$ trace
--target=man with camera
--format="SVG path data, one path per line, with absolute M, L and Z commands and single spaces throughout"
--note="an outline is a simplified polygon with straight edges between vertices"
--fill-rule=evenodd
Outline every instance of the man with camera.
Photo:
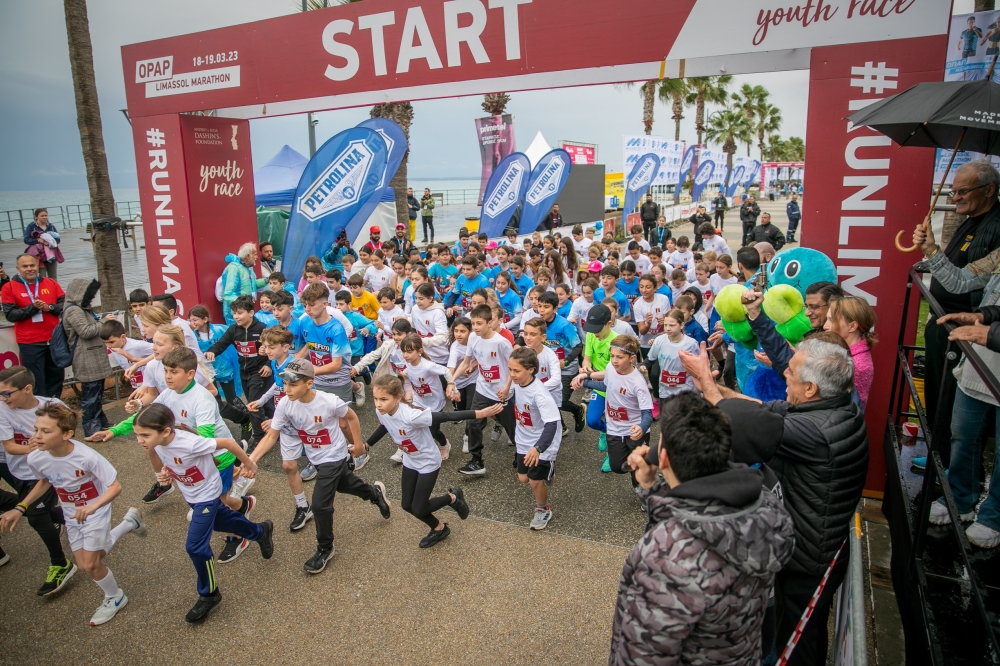
M 356 262 L 358 259 L 358 254 L 353 250 L 347 237 L 346 231 L 342 230 L 338 235 L 334 243 L 331 247 L 321 258 L 327 270 L 338 270 L 343 273 L 343 268 L 342 261 L 344 256 L 351 255 Z

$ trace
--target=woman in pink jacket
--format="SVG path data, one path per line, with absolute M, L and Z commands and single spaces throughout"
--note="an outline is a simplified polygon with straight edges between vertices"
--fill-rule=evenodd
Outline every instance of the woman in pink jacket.
M 824 329 L 838 334 L 848 343 L 855 365 L 854 382 L 863 406 L 866 405 L 873 379 L 874 369 L 871 354 L 871 349 L 877 341 L 877 337 L 873 330 L 876 323 L 876 315 L 865 299 L 857 296 L 846 296 L 842 298 L 831 300 L 828 312 L 828 317 Z

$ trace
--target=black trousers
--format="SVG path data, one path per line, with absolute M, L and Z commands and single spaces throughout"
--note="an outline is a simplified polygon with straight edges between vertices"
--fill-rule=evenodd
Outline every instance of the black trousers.
M 948 332 L 944 326 L 939 326 L 933 318 L 925 326 L 925 368 L 924 377 L 925 413 L 930 424 L 934 442 L 943 462 L 946 466 L 950 460 L 952 409 L 957 389 L 957 381 L 952 373 L 962 355 L 954 348 L 956 358 L 949 360 L 945 356 L 948 345 Z M 940 420 L 938 417 L 938 405 L 942 406 Z
M 433 217 L 422 217 L 422 222 L 424 239 L 429 239 L 432 243 L 434 239 L 434 230 Z M 429 229 L 429 235 L 427 234 Z
M 99 431 L 109 427 L 109 421 L 103 410 L 104 379 L 90 382 L 82 382 L 80 399 L 82 414 L 82 424 L 85 436 L 89 437 Z
M 788 666 L 825 666 L 828 641 L 828 620 L 834 595 L 844 578 L 849 567 L 849 552 L 846 544 L 818 601 L 816 607 L 788 661 Z M 792 572 L 786 569 L 778 573 L 775 580 L 776 642 L 779 652 L 783 650 L 822 578 L 822 574 L 814 575 Z
M 656 228 L 657 223 L 656 220 L 646 220 L 642 220 L 643 235 L 652 246 L 652 241 L 648 240 L 653 234 Z M 626 227 L 625 231 L 627 235 L 631 235 L 631 230 Z
M 403 466 L 402 475 L 402 491 L 401 506 L 404 510 L 420 520 L 433 530 L 437 528 L 439 521 L 433 513 L 451 504 L 451 496 L 447 494 L 432 498 L 430 496 L 434 489 L 439 472 L 439 470 L 423 474 Z
M 469 450 L 473 459 L 482 460 L 483 442 L 483 432 L 487 419 L 474 419 L 466 422 L 466 431 L 469 441 Z M 514 413 L 514 405 L 513 401 L 508 400 L 503 410 L 495 418 L 500 422 L 511 442 L 515 442 L 514 431 L 515 426 Z M 476 391 L 472 399 L 470 409 L 475 410 L 485 409 L 499 402 L 481 394 Z
M 752 231 L 756 225 L 755 222 L 742 221 L 743 233 L 742 246 L 746 246 L 750 240 L 750 236 Z
M 0 462 L 0 478 L 7 482 L 10 487 L 16 492 L 19 492 L 23 484 L 23 482 L 17 479 L 10 473 L 8 465 L 4 462 Z
M 372 487 L 348 469 L 348 458 L 334 463 L 324 463 L 316 466 L 317 474 L 312 499 L 312 511 L 314 515 L 318 545 L 321 550 L 333 549 L 333 527 L 334 499 L 337 492 L 353 495 L 365 500 L 372 501 L 375 497 Z
M 476 393 L 476 383 L 474 382 L 460 389 L 457 389 L 462 398 L 460 402 L 451 401 L 453 404 L 456 411 L 463 411 L 471 409 L 472 401 Z
M 273 378 L 269 377 L 262 377 L 256 372 L 247 373 L 241 367 L 240 372 L 240 377 L 244 393 L 249 402 L 258 401 L 261 397 L 273 383 Z M 250 413 L 250 420 L 253 426 L 253 433 L 256 438 L 261 438 L 265 434 L 261 426 L 264 419 L 263 412 Z
M 716 208 L 714 212 L 714 223 L 720 230 L 720 231 L 724 229 L 724 225 L 725 211 L 721 209 Z
M 63 550 L 59 531 L 55 528 L 56 523 L 65 524 L 63 512 L 54 488 L 50 487 L 41 498 L 30 506 L 25 513 L 29 525 L 36 531 L 46 547 L 52 565 L 63 565 L 67 560 Z M 14 509 L 17 504 L 27 496 L 37 481 L 26 481 L 21 483 L 20 489 L 17 495 L 0 490 L 0 512 L 5 512 Z
M 39 344 L 18 344 L 22 365 L 32 371 L 36 382 L 33 387 L 35 396 L 54 397 L 61 397 L 64 379 L 64 370 L 55 365 L 51 357 L 48 344 L 43 343 Z
M 619 474 L 630 474 L 633 487 L 637 485 L 634 473 L 628 465 L 627 462 L 628 457 L 634 449 L 641 445 L 648 445 L 650 437 L 650 433 L 646 432 L 641 440 L 636 441 L 627 436 L 623 437 L 610 435 L 606 435 L 608 450 L 609 462 L 612 472 Z
M 559 410 L 571 413 L 575 418 L 579 418 L 582 413 L 582 407 L 576 404 L 571 401 L 573 390 L 570 384 L 572 376 L 562 375 L 562 403 Z

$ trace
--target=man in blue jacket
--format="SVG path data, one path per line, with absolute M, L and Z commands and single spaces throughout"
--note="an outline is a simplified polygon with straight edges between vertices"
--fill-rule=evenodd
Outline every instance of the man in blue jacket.
M 793 193 L 790 200 L 786 205 L 786 212 L 788 219 L 788 227 L 786 235 L 786 243 L 796 242 L 795 235 L 800 221 L 802 217 L 797 194 Z

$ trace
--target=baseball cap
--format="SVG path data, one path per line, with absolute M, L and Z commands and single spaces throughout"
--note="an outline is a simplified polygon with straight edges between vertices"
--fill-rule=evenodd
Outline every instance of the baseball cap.
M 313 366 L 307 359 L 293 358 L 278 375 L 285 381 L 294 383 L 303 379 L 313 379 L 315 376 L 315 371 Z
M 370 233 L 381 233 L 380 227 L 378 225 L 374 225 L 370 227 Z
M 595 260 L 589 264 L 587 268 L 588 272 L 599 273 L 603 270 L 603 266 L 600 261 Z
M 498 243 L 495 241 L 489 241 L 487 244 L 485 249 L 490 250 L 495 249 L 498 247 Z
M 590 333 L 598 333 L 611 321 L 611 311 L 606 305 L 598 304 L 591 308 L 587 316 L 586 321 L 583 326 L 584 331 Z
M 406 228 L 406 225 L 402 223 L 397 223 L 396 228 L 399 229 L 401 228 L 404 229 Z M 377 227 L 376 228 L 377 230 Z

